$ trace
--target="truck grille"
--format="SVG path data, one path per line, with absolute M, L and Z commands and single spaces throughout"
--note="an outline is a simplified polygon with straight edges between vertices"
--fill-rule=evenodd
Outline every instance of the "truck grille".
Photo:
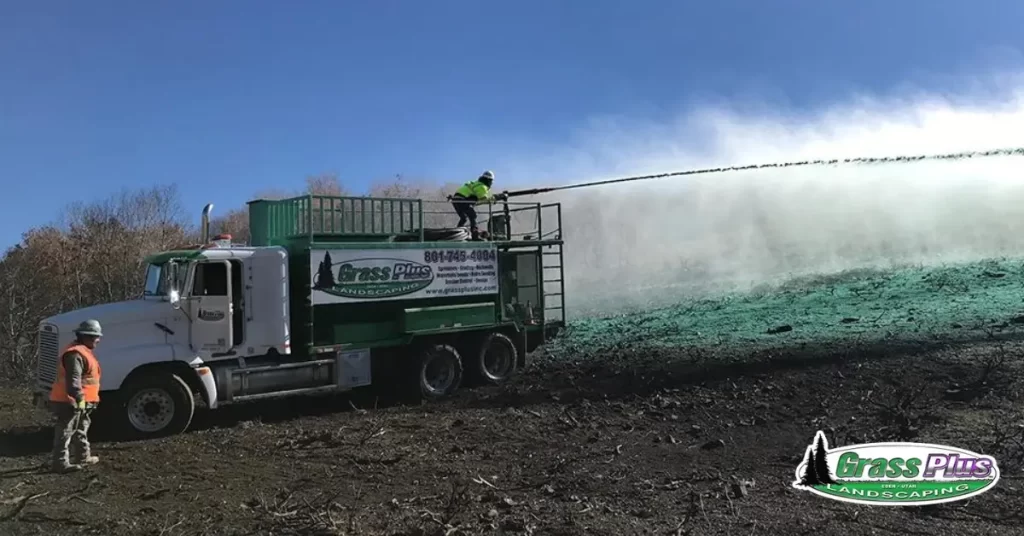
M 52 325 L 46 324 L 41 327 L 38 333 L 37 352 L 37 381 L 40 385 L 47 386 L 53 383 L 57 373 L 57 366 L 59 347 L 59 331 L 57 327 Z

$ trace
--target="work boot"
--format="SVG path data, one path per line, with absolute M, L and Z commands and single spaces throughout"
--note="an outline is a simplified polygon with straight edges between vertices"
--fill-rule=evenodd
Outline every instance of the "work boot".
M 90 455 L 77 462 L 78 464 L 83 465 L 93 465 L 99 462 L 99 457 L 92 455 Z
M 58 473 L 67 473 L 77 471 L 82 469 L 82 465 L 72 464 L 65 462 L 54 462 L 51 466 L 51 471 Z

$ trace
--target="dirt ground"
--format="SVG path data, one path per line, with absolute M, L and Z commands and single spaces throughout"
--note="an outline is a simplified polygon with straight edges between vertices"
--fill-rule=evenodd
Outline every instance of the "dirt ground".
M 30 408 L 26 391 L 4 389 L 0 406 L 0 534 L 202 535 L 305 534 L 433 535 L 438 534 L 742 534 L 1024 534 L 1024 408 L 1021 400 L 1022 342 L 988 340 L 971 344 L 906 344 L 901 347 L 843 345 L 766 350 L 739 356 L 692 349 L 630 350 L 554 360 L 540 352 L 514 384 L 498 388 L 475 388 L 443 403 L 383 406 L 371 391 L 354 397 L 310 398 L 254 404 L 197 415 L 193 430 L 175 438 L 123 443 L 94 441 L 100 465 L 66 476 L 41 471 L 52 436 L 46 418 Z M 944 443 L 996 456 L 1003 476 L 994 490 L 968 501 L 922 508 L 853 505 L 827 500 L 790 487 L 805 448 L 819 428 L 826 431 L 830 445 L 899 439 Z

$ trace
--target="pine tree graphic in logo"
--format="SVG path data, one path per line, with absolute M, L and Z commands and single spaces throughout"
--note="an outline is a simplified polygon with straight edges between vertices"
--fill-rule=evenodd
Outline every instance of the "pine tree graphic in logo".
M 332 269 L 332 260 L 329 252 L 325 252 L 324 259 L 320 262 L 318 270 L 314 280 L 314 284 L 313 288 L 318 289 L 329 289 L 334 287 L 336 283 Z
M 794 485 L 805 487 L 812 487 L 817 485 L 836 484 L 837 482 L 830 472 L 827 461 L 827 441 L 822 431 L 818 431 L 814 441 L 807 448 L 804 460 L 804 468 L 800 475 L 799 479 Z

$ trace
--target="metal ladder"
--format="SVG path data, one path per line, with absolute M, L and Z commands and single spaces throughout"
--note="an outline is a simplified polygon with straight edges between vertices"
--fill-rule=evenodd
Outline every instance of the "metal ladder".
M 555 251 L 542 251 L 541 265 L 541 291 L 544 298 L 542 313 L 542 327 L 550 320 L 559 320 L 565 323 L 565 305 L 564 298 L 565 294 L 563 246 L 559 244 L 542 246 Z M 558 292 L 548 292 L 548 284 L 558 284 Z M 558 318 L 552 319 L 549 313 L 557 311 Z M 557 306 L 553 305 L 554 300 L 549 299 L 558 297 Z M 557 264 L 550 264 L 550 261 L 557 261 Z
M 538 217 L 545 206 L 556 208 L 556 224 L 553 232 L 559 243 L 541 246 L 540 273 L 541 291 L 544 301 L 544 306 L 542 310 L 542 331 L 550 318 L 550 313 L 557 311 L 558 318 L 564 325 L 566 321 L 565 306 L 564 258 L 563 254 L 562 217 L 561 204 L 541 205 L 538 213 Z M 548 292 L 548 284 L 558 284 L 558 292 Z M 541 237 L 545 236 L 539 218 L 538 225 L 541 231 Z M 558 298 L 557 306 L 552 304 L 554 296 Z M 556 260 L 557 264 L 551 264 Z M 544 251 L 545 247 L 549 251 Z

